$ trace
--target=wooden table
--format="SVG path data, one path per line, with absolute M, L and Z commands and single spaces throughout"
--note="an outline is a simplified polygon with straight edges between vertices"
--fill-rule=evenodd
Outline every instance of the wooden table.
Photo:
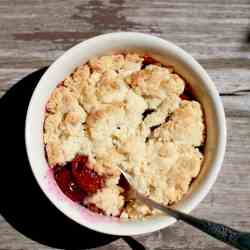
M 162 0 L 95 0 L 91 1 L 59 0 L 0 0 L 0 90 L 1 96 L 19 79 L 37 69 L 49 64 L 70 47 L 83 40 L 98 34 L 116 31 L 137 31 L 150 33 L 172 41 L 192 54 L 206 69 L 216 84 L 224 104 L 227 119 L 228 135 L 227 150 L 222 170 L 218 179 L 212 190 L 206 198 L 192 214 L 225 223 L 237 229 L 250 231 L 250 23 L 250 0 L 172 0 L 168 1 Z M 144 244 L 147 249 L 210 250 L 219 249 L 223 250 L 231 248 L 181 223 L 177 223 L 167 229 L 144 236 L 134 237 L 140 242 Z M 0 250 L 39 249 L 50 249 L 32 241 L 16 231 L 0 216 Z M 114 249 L 124 250 L 130 247 L 121 239 L 108 245 L 98 248 L 99 250 Z

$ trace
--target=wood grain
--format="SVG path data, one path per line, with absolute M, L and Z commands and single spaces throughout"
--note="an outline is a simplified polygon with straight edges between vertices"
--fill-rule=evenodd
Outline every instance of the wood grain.
M 66 50 L 80 41 L 98 34 L 116 31 L 136 31 L 150 33 L 172 41 L 192 54 L 207 70 L 216 84 L 223 100 L 226 113 L 228 130 L 228 142 L 226 156 L 221 173 L 213 189 L 193 214 L 198 216 L 225 223 L 240 230 L 250 230 L 250 108 L 250 0 L 220 0 L 215 1 L 205 0 L 154 0 L 91 0 L 85 1 L 63 0 L 0 0 L 0 95 L 4 94 L 16 81 L 32 71 L 49 64 Z M 202 249 L 211 250 L 225 250 L 231 248 L 181 223 L 177 223 L 172 227 L 149 235 L 134 237 L 149 249 L 184 250 L 198 250 Z M 0 250 L 39 249 L 50 249 L 28 239 L 17 232 L 0 216 Z M 103 246 L 98 250 L 115 249 L 124 250 L 130 247 L 121 239 L 107 246 Z

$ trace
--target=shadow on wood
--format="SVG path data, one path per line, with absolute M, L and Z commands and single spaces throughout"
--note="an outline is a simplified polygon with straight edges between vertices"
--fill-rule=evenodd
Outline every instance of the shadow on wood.
M 67 249 L 86 249 L 101 246 L 109 243 L 119 238 L 114 236 L 107 235 L 95 232 L 79 225 L 69 219 L 53 206 L 40 189 L 33 176 L 30 168 L 26 154 L 24 140 L 24 123 L 29 100 L 36 85 L 46 68 L 44 68 L 31 74 L 23 79 L 10 89 L 0 101 L 1 117 L 0 127 L 2 132 L 1 141 L 2 146 L 1 159 L 1 170 L 0 193 L 1 200 L 0 205 L 0 212 L 5 219 L 17 230 L 33 240 L 51 247 Z

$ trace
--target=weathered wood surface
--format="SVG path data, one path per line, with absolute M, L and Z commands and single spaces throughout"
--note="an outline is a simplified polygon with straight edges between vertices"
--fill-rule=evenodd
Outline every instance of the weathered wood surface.
M 222 222 L 240 230 L 250 230 L 250 63 L 250 0 L 244 0 L 169 0 L 95 0 L 91 1 L 59 0 L 0 0 L 0 91 L 1 95 L 17 81 L 30 72 L 49 64 L 66 50 L 78 42 L 97 34 L 115 31 L 137 31 L 150 33 L 171 40 L 191 53 L 207 70 L 215 82 L 221 94 L 225 108 L 227 118 L 228 134 L 227 152 L 221 173 L 213 189 L 193 214 L 213 220 Z M 134 237 L 149 249 L 161 249 L 196 250 L 201 249 L 212 250 L 216 249 L 225 250 L 231 248 L 181 223 L 176 223 L 173 227 L 145 236 Z M 50 249 L 30 240 L 18 233 L 0 216 L 0 250 L 35 249 Z M 103 246 L 98 250 L 115 249 L 123 250 L 129 248 L 125 242 L 119 240 L 107 246 Z

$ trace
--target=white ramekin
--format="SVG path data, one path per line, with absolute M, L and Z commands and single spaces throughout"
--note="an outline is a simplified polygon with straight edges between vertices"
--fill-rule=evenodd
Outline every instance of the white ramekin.
M 209 191 L 214 183 L 222 165 L 226 143 L 226 131 L 225 116 L 221 100 L 214 84 L 206 72 L 202 67 L 193 57 L 183 50 L 172 43 L 154 36 L 139 33 L 129 32 L 120 32 L 101 35 L 82 42 L 67 51 L 49 67 L 40 80 L 34 92 L 29 105 L 26 119 L 25 138 L 27 152 L 31 167 L 35 177 L 42 190 L 53 204 L 67 216 L 76 222 L 91 229 L 104 233 L 116 235 L 134 235 L 152 232 L 166 227 L 174 223 L 174 219 L 167 216 L 160 216 L 141 221 L 127 221 L 116 218 L 107 217 L 95 214 L 68 199 L 59 189 L 54 181 L 52 173 L 46 161 L 43 142 L 43 125 L 45 110 L 45 106 L 51 93 L 56 86 L 80 64 L 95 56 L 99 56 L 119 51 L 132 51 L 145 53 L 154 57 L 163 63 L 169 64 L 174 66 L 176 72 L 182 75 L 192 87 L 198 100 L 202 103 L 204 110 L 207 129 L 207 138 L 205 150 L 205 159 L 203 167 L 199 177 L 195 180 L 189 193 L 176 207 L 180 210 L 188 213 L 199 204 Z

